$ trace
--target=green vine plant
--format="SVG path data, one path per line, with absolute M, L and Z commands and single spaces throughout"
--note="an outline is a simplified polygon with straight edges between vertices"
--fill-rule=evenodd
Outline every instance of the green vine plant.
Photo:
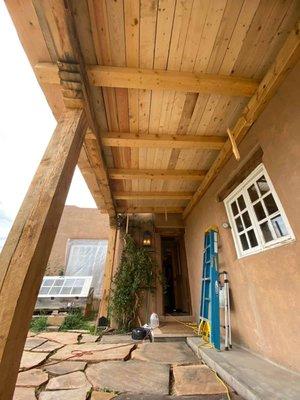
M 115 275 L 113 281 L 113 288 L 110 300 L 110 315 L 116 322 L 119 330 L 129 331 L 138 317 L 138 310 L 141 304 L 141 294 L 147 292 L 152 292 L 155 290 L 156 272 L 156 264 L 146 248 L 138 246 L 130 234 L 124 236 L 124 245 L 118 270 Z

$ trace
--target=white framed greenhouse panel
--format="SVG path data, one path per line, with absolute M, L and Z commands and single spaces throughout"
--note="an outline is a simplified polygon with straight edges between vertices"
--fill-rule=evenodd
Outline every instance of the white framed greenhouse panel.
M 260 164 L 224 201 L 238 257 L 239 258 L 253 254 L 294 241 L 295 237 L 278 196 L 276 192 L 269 176 L 263 164 Z
M 52 276 L 45 276 L 43 279 L 38 296 L 38 298 L 50 298 L 52 297 L 61 298 L 88 297 L 92 281 L 92 277 L 90 276 Z

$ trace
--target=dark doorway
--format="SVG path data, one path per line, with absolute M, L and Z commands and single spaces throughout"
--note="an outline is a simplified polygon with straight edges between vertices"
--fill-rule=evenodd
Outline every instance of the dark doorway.
M 184 241 L 182 236 L 170 237 L 161 237 L 162 255 L 162 269 L 164 280 L 164 312 L 165 314 L 182 315 L 189 315 L 191 311 L 190 302 L 190 294 L 186 259 Z

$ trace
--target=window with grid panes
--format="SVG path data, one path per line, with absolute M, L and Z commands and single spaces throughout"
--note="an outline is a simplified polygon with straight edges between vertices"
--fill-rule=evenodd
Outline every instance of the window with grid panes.
M 239 185 L 224 201 L 232 230 L 233 236 L 239 258 L 241 257 L 267 249 L 295 239 L 293 233 L 278 197 L 263 165 L 261 164 L 250 174 L 248 178 Z

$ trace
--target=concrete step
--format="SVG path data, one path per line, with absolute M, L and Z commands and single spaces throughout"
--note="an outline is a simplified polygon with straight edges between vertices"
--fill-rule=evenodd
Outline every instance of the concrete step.
M 215 349 L 204 347 L 201 339 L 197 337 L 188 337 L 187 342 L 194 352 L 212 369 L 217 372 L 219 376 L 241 396 L 246 400 L 300 400 L 300 375 L 289 371 L 257 356 L 239 347 L 235 346 L 229 351 L 216 351 Z
M 177 319 L 177 321 L 186 322 L 194 322 L 195 320 L 193 315 L 178 315 L 174 316 L 170 315 L 162 315 L 158 317 L 161 322 L 176 322 Z

